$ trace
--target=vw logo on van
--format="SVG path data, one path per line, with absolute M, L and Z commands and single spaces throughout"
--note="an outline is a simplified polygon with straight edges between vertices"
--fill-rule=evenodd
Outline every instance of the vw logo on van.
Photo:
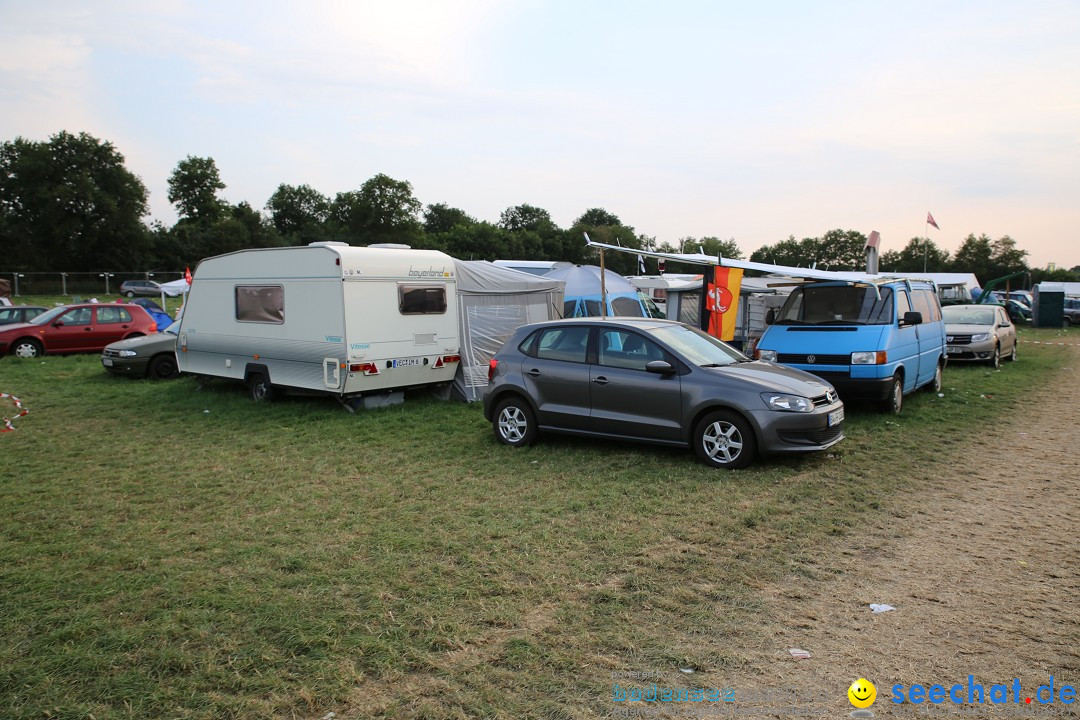
M 816 356 L 814 355 L 808 355 L 807 358 L 807 363 L 812 364 L 816 363 Z

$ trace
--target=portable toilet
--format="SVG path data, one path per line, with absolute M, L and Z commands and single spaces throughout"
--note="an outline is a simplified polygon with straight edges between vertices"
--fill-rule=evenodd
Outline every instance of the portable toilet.
M 1065 291 L 1063 284 L 1044 282 L 1034 286 L 1033 316 L 1032 321 L 1034 327 L 1048 327 L 1061 328 L 1063 324 Z

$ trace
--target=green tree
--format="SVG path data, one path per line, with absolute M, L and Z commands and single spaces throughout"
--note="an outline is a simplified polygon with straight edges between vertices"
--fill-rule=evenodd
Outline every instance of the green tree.
M 101 141 L 85 133 L 60 132 L 45 142 L 34 142 L 20 137 L 0 145 L 0 247 L 4 248 L 5 265 L 12 270 L 38 271 L 59 269 L 82 271 L 131 268 L 140 264 L 150 245 L 150 233 L 140 219 L 147 214 L 147 191 L 141 180 L 124 167 L 124 158 L 111 143 Z
M 1025 271 L 1029 269 L 1026 259 L 1028 252 L 1018 248 L 1015 240 L 1006 235 L 991 242 L 991 272 L 996 273 L 995 277 L 1002 277 L 1013 273 Z
M 981 283 L 985 283 L 998 276 L 993 274 L 993 268 L 991 240 L 987 235 L 983 234 L 978 237 L 970 233 L 964 240 L 954 255 L 950 269 L 955 272 L 973 272 Z
M 595 227 L 608 226 L 621 226 L 622 224 L 618 217 L 602 208 L 592 208 L 585 211 L 573 224 L 578 225 Z
M 446 232 L 459 225 L 468 226 L 476 224 L 477 220 L 460 209 L 451 207 L 443 203 L 428 205 L 424 213 L 424 231 L 429 235 Z
M 718 256 L 729 259 L 740 260 L 744 257 L 734 238 L 723 240 L 714 236 L 707 236 L 699 239 L 692 237 L 684 237 L 679 240 L 679 249 L 674 252 L 694 254 L 702 251 L 705 255 Z
M 950 260 L 948 252 L 940 248 L 929 238 L 913 237 L 901 251 L 889 251 L 881 255 L 879 266 L 881 271 L 910 273 L 919 272 L 947 272 L 950 267 Z
M 423 205 L 413 196 L 412 185 L 406 181 L 399 181 L 381 173 L 364 182 L 359 191 L 350 191 L 337 194 L 329 209 L 329 224 L 334 234 L 345 241 L 361 244 L 384 243 L 399 243 L 418 246 L 424 242 L 423 229 L 418 217 Z
M 216 194 L 227 187 L 221 179 L 215 161 L 211 158 L 202 158 L 189 155 L 178 163 L 168 180 L 168 200 L 176 206 L 180 220 L 211 222 L 222 218 L 227 213 L 227 206 Z
M 817 253 L 815 260 L 819 269 L 824 269 L 840 271 L 854 271 L 865 270 L 865 246 L 868 238 L 862 233 L 857 231 L 836 229 L 827 232 L 818 240 Z
M 308 185 L 292 186 L 281 183 L 264 206 L 270 215 L 270 220 L 277 233 L 289 244 L 305 244 L 327 239 L 326 222 L 329 216 L 330 200 Z
M 773 245 L 765 245 L 752 253 L 749 261 L 796 267 L 810 267 L 816 263 L 818 254 L 818 240 L 811 238 L 806 238 L 801 241 L 796 241 L 793 235 L 787 239 L 780 241 Z

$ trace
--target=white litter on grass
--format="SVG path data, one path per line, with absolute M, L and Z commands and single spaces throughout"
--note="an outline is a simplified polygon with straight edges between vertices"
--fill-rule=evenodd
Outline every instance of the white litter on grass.
M 796 648 L 790 648 L 789 651 L 790 655 L 795 659 L 810 659 L 812 656 L 810 652 L 802 649 Z
M 896 609 L 895 607 L 885 604 L 872 603 L 868 606 L 871 608 L 872 612 L 876 614 L 891 611 Z
M 679 668 L 679 671 L 685 674 L 693 674 L 695 671 L 691 668 Z
M 944 393 L 938 393 L 938 395 L 936 395 L 940 398 L 944 398 L 945 397 Z
M 204 414 L 209 414 L 210 412 L 210 410 L 208 409 L 203 410 Z

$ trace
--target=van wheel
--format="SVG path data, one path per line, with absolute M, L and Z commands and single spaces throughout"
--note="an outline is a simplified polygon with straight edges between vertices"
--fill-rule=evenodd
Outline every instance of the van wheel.
M 43 355 L 43 346 L 36 340 L 27 338 L 18 340 L 12 344 L 10 353 L 18 357 L 29 358 L 35 358 Z
M 151 379 L 162 380 L 175 378 L 179 375 L 176 360 L 173 356 L 167 354 L 163 354 L 152 359 L 148 367 L 148 375 Z
M 717 411 L 704 416 L 695 429 L 693 440 L 695 452 L 704 463 L 715 468 L 730 469 L 737 469 L 750 465 L 756 454 L 756 440 L 752 430 L 743 418 L 729 411 Z
M 995 370 L 1000 368 L 1001 361 L 1000 352 L 1000 346 L 995 345 L 992 357 L 989 361 L 990 366 Z
M 253 400 L 257 402 L 272 402 L 276 394 L 267 376 L 260 373 L 251 376 L 249 383 L 250 392 Z
M 529 445 L 535 441 L 537 434 L 536 422 L 533 412 L 527 402 L 520 398 L 513 397 L 501 402 L 497 407 L 494 415 L 493 428 L 496 439 L 503 444 L 516 447 Z
M 903 384 L 899 375 L 893 377 L 892 382 L 888 396 L 881 403 L 881 411 L 889 414 L 898 415 L 901 413 L 903 404 Z

